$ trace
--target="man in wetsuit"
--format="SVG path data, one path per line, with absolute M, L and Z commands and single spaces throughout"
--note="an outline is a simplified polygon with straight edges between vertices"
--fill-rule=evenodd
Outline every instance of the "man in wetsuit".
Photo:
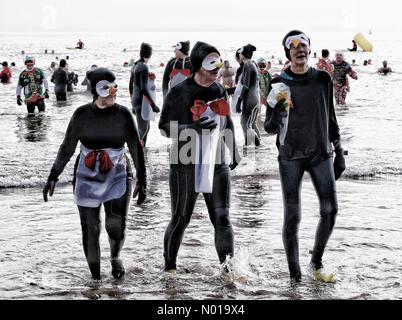
M 333 90 L 331 78 L 327 72 L 316 70 L 308 65 L 310 51 L 310 40 L 302 31 L 292 30 L 284 38 L 282 43 L 287 57 L 292 64 L 276 78 L 271 81 L 270 92 L 273 84 L 282 83 L 290 88 L 291 100 L 281 99 L 275 105 L 267 107 L 265 130 L 270 134 L 277 134 L 277 140 L 279 168 L 283 196 L 284 212 L 283 239 L 291 280 L 297 282 L 301 281 L 301 271 L 299 261 L 298 229 L 301 218 L 301 201 L 300 196 L 302 179 L 305 171 L 309 172 L 320 202 L 320 218 L 316 234 L 310 265 L 313 270 L 319 270 L 323 267 L 322 260 L 323 253 L 334 226 L 338 208 L 335 182 L 345 169 L 345 163 L 343 150 L 341 146 L 339 129 L 336 118 L 333 101 Z M 335 161 L 332 157 L 333 152 L 332 145 L 335 153 Z M 288 107 L 292 102 L 292 108 Z
M 50 81 L 55 84 L 54 91 L 55 89 L 56 100 L 59 101 L 67 101 L 67 86 L 68 82 L 67 73 L 64 68 L 66 67 L 66 60 L 62 59 L 61 58 L 59 65 L 59 66 L 54 72 L 52 76 Z
M 188 41 L 182 41 L 173 46 L 175 55 L 175 57 L 169 60 L 169 61 L 166 65 L 164 72 L 162 84 L 163 95 L 164 99 L 170 89 L 178 84 L 183 81 L 191 75 L 191 64 L 190 59 L 188 55 L 189 54 L 190 42 Z
M 42 70 L 34 67 L 35 63 L 35 59 L 30 56 L 26 56 L 25 59 L 26 70 L 22 71 L 19 77 L 16 93 L 17 97 L 17 104 L 21 106 L 23 101 L 21 95 L 22 90 L 24 90 L 25 102 L 27 106 L 28 116 L 34 115 L 35 107 L 37 107 L 39 112 L 45 112 L 45 105 L 44 98 L 49 99 L 48 87 L 48 83 Z M 45 91 L 43 93 L 43 89 L 42 84 L 45 88 Z
M 93 64 L 90 69 L 90 70 L 86 72 L 86 75 L 84 79 L 81 84 L 81 85 L 86 86 L 86 88 L 87 92 L 91 92 L 91 86 L 90 82 L 88 78 L 88 74 L 92 71 L 96 69 L 98 66 L 95 64 Z
M 125 271 L 122 261 L 119 256 L 125 240 L 126 220 L 131 196 L 133 175 L 129 159 L 126 155 L 125 145 L 126 143 L 136 169 L 137 182 L 132 197 L 138 196 L 137 204 L 140 205 L 146 199 L 146 171 L 143 151 L 135 123 L 130 112 L 127 108 L 116 103 L 116 95 L 118 88 L 115 82 L 116 77 L 111 71 L 105 68 L 98 68 L 88 74 L 92 87 L 93 101 L 76 109 L 68 125 L 64 139 L 60 147 L 43 191 L 44 202 L 48 201 L 48 195 L 52 196 L 59 177 L 75 151 L 78 142 L 81 141 L 80 152 L 75 162 L 73 183 L 74 189 L 74 199 L 79 211 L 81 223 L 83 247 L 89 268 L 93 279 L 100 280 L 101 260 L 101 252 L 99 244 L 99 238 L 101 230 L 100 210 L 103 203 L 105 211 L 105 226 L 109 237 L 110 253 L 110 259 L 113 277 L 117 279 L 124 277 Z
M 219 69 L 222 65 L 219 51 L 215 47 L 203 42 L 197 42 L 191 52 L 192 76 L 170 90 L 165 98 L 159 125 L 162 135 L 169 137 L 173 140 L 170 157 L 170 169 L 169 180 L 172 216 L 164 237 L 165 271 L 175 271 L 177 255 L 186 229 L 191 219 L 198 193 L 202 192 L 208 209 L 210 219 L 215 229 L 215 245 L 221 264 L 234 255 L 234 250 L 232 225 L 229 218 L 230 196 L 230 176 L 229 167 L 232 171 L 240 162 L 240 158 L 235 141 L 234 127 L 231 117 L 225 89 L 216 80 Z M 203 176 L 196 174 L 198 169 L 204 165 L 215 166 L 209 181 L 210 191 L 199 191 L 196 186 Z M 197 153 L 201 157 L 216 151 L 216 157 L 208 164 L 201 164 L 196 158 Z M 218 133 L 216 149 L 208 143 L 201 142 L 197 147 L 196 139 L 213 139 L 214 132 Z M 230 149 L 231 165 L 225 164 L 225 145 Z M 204 112 L 210 112 L 213 121 Z
M 146 99 L 149 103 L 154 113 L 159 113 L 160 109 L 152 98 L 150 88 L 148 84 L 150 80 L 154 80 L 155 76 L 153 73 L 150 73 L 147 65 L 152 55 L 152 46 L 147 43 L 142 43 L 140 49 L 140 59 L 136 61 L 131 70 L 131 74 L 129 84 L 129 89 L 132 100 L 132 111 L 136 116 L 139 133 L 142 144 L 145 147 L 150 126 L 150 121 L 142 118 L 142 111 L 143 99 Z
M 242 86 L 242 90 L 237 101 L 236 110 L 237 113 L 241 113 L 241 123 L 245 141 L 245 145 L 253 144 L 257 146 L 261 145 L 261 140 L 259 130 L 256 124 L 256 120 L 260 109 L 259 75 L 259 71 L 255 62 L 251 60 L 253 53 L 256 49 L 256 47 L 250 44 L 248 44 L 239 49 L 239 56 L 240 60 L 243 64 L 243 70 L 241 76 L 240 82 Z

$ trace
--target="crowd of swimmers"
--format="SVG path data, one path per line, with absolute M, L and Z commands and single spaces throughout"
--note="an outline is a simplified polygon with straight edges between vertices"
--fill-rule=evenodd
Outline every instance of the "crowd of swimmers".
M 240 68 L 231 67 L 229 61 L 223 61 L 218 47 L 198 40 L 190 51 L 190 41 L 181 41 L 172 46 L 175 56 L 166 63 L 162 81 L 163 105 L 159 107 L 155 98 L 155 75 L 149 68 L 149 62 L 153 54 L 152 44 L 141 43 L 138 59 L 131 64 L 129 87 L 131 110 L 115 102 L 119 88 L 114 72 L 94 64 L 86 74 L 83 83 L 93 97 L 88 103 L 77 108 L 72 116 L 43 190 L 44 201 L 53 195 L 59 177 L 72 156 L 79 142 L 80 151 L 74 166 L 74 199 L 80 215 L 84 253 L 93 279 L 101 280 L 99 235 L 101 230 L 100 210 L 103 203 L 106 219 L 105 226 L 109 239 L 112 274 L 117 279 L 124 277 L 125 270 L 120 254 L 125 239 L 126 221 L 130 198 L 137 198 L 137 205 L 142 205 L 147 198 L 147 168 L 144 153 L 151 121 L 160 113 L 158 126 L 162 136 L 172 140 L 169 173 L 169 186 L 171 201 L 171 218 L 164 235 L 164 252 L 165 272 L 176 272 L 179 249 L 186 229 L 190 222 L 198 195 L 202 192 L 215 234 L 215 247 L 220 264 L 225 265 L 234 255 L 235 238 L 230 218 L 231 186 L 231 171 L 236 169 L 241 160 L 235 136 L 233 113 L 239 113 L 245 144 L 259 146 L 261 142 L 260 129 L 277 136 L 278 163 L 284 203 L 283 242 L 286 254 L 290 279 L 294 282 L 301 282 L 302 274 L 299 258 L 298 230 L 301 218 L 301 185 L 305 170 L 310 174 L 320 203 L 320 214 L 309 266 L 317 280 L 332 282 L 323 271 L 323 254 L 334 227 L 338 208 L 336 190 L 336 182 L 346 168 L 344 154 L 333 99 L 339 104 L 344 104 L 349 87 L 348 76 L 357 79 L 357 75 L 340 51 L 335 53 L 335 60 L 329 61 L 329 51 L 325 49 L 315 68 L 309 65 L 311 50 L 311 39 L 301 30 L 292 30 L 283 37 L 282 46 L 288 62 L 278 74 L 270 74 L 271 63 L 263 58 L 252 60 L 257 48 L 251 44 L 242 45 L 234 54 Z M 49 87 L 43 71 L 35 66 L 35 58 L 27 55 L 24 61 L 26 69 L 19 75 L 17 89 L 17 104 L 25 103 L 29 114 L 33 114 L 36 106 L 40 112 L 45 110 L 44 100 L 49 98 Z M 77 79 L 66 72 L 67 61 L 63 58 L 58 65 L 51 65 L 52 74 L 51 82 L 55 83 L 55 94 L 58 101 L 66 99 L 67 86 Z M 266 107 L 265 120 L 259 128 L 256 122 L 262 105 Z M 3 62 L 3 68 L 10 82 L 11 76 L 7 64 Z M 126 144 L 134 166 L 134 171 L 125 150 Z

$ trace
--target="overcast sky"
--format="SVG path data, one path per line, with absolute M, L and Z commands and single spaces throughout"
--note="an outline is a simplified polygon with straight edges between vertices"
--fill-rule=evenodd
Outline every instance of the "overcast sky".
M 402 30 L 402 20 L 400 16 L 399 1 L 391 0 L 372 1 L 362 0 L 287 0 L 283 1 L 255 0 L 193 0 L 166 0 L 162 1 L 145 0 L 141 1 L 117 0 L 64 0 L 20 0 L 16 1 L 1 0 L 1 6 L 0 31 L 127 31 L 161 31 L 220 30 L 224 31 L 239 30 L 251 31 L 280 30 L 291 28 L 329 30 L 350 30 L 354 31 L 367 30 Z

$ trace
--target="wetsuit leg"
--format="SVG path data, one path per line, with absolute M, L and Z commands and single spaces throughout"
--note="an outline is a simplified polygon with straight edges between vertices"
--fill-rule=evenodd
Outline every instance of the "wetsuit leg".
M 112 269 L 112 273 L 115 278 L 121 278 L 125 272 L 122 261 L 119 258 L 120 252 L 124 244 L 125 238 L 126 222 L 126 218 L 129 206 L 132 190 L 132 177 L 128 177 L 126 184 L 126 191 L 124 195 L 118 199 L 111 200 L 104 203 L 106 222 L 105 224 L 109 239 L 111 259 Z
M 56 93 L 56 100 L 59 101 L 67 101 L 67 97 L 65 92 L 58 92 L 60 93 Z
M 185 230 L 189 223 L 193 212 L 198 193 L 195 192 L 194 170 L 179 169 L 171 166 L 170 171 L 169 178 L 171 201 L 171 209 L 172 215 L 168 226 L 165 232 L 164 241 L 165 270 L 176 269 L 176 259 L 183 237 Z
M 44 100 L 39 100 L 37 103 L 38 111 L 40 112 L 44 112 L 45 110 L 45 104 Z
M 144 147 L 146 144 L 147 137 L 150 127 L 150 122 L 143 119 L 141 115 L 141 106 L 135 106 L 136 113 L 136 117 L 137 123 L 140 139 L 144 141 Z
M 331 234 L 335 223 L 335 220 L 338 209 L 335 180 L 333 168 L 333 162 L 332 158 L 328 158 L 309 169 L 314 186 L 319 199 L 320 209 L 320 218 L 316 233 L 315 242 L 311 262 L 316 269 L 322 268 L 322 258 L 326 245 Z
M 210 219 L 215 229 L 215 245 L 218 256 L 221 263 L 225 262 L 227 256 L 233 257 L 234 251 L 234 240 L 233 229 L 229 218 L 230 196 L 230 177 L 229 168 L 223 165 L 221 168 L 215 171 L 213 189 L 212 193 L 204 194 L 205 201 L 208 209 Z
M 34 103 L 28 103 L 27 106 L 28 116 L 33 115 L 34 115 L 35 111 L 36 104 Z
M 287 258 L 291 278 L 297 281 L 301 280 L 301 274 L 299 262 L 299 248 L 298 235 L 299 225 L 301 218 L 301 214 L 300 191 L 302 179 L 305 170 L 303 160 L 292 160 L 294 161 L 279 160 L 279 168 L 283 195 L 284 215 L 284 221 L 282 235 Z
M 100 215 L 100 206 L 96 208 L 93 208 L 78 206 L 81 221 L 82 235 L 83 246 L 88 265 L 92 275 L 93 279 L 100 280 L 100 254 L 99 239 L 101 226 Z
M 259 144 L 260 146 L 260 140 L 259 131 L 255 124 L 258 113 L 258 106 L 256 106 L 248 110 L 247 108 L 243 108 L 243 111 L 241 117 L 241 124 L 243 131 L 245 139 L 245 145 L 249 145 L 253 143 L 258 146 Z

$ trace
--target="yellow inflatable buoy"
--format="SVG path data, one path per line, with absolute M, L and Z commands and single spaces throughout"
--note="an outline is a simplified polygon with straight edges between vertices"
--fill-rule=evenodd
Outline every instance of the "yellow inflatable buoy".
M 366 39 L 362 33 L 359 33 L 355 35 L 353 39 L 362 50 L 368 52 L 372 52 L 373 50 L 373 45 Z

